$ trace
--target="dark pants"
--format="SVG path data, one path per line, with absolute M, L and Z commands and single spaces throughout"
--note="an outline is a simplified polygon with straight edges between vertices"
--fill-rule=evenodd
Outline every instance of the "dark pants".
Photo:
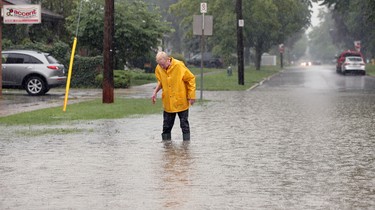
M 175 121 L 176 114 L 178 114 L 180 121 L 180 125 L 183 134 L 190 134 L 190 129 L 188 119 L 188 110 L 186 110 L 181 112 L 175 113 L 169 113 L 164 111 L 163 114 L 163 134 L 168 134 L 170 135 L 172 129 Z

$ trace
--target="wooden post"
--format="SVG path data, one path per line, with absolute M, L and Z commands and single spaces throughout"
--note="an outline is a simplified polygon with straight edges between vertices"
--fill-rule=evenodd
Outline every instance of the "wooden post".
M 0 15 L 0 53 L 1 57 L 0 62 L 0 96 L 2 96 L 2 32 L 3 22 L 3 18 L 1 14 Z M 2 0 L 0 0 L 0 10 L 1 12 L 3 7 L 2 3 Z
M 104 34 L 103 47 L 104 45 L 103 54 L 104 62 L 103 77 L 103 100 L 102 98 L 103 103 L 114 103 L 114 92 L 113 69 L 113 45 L 114 23 L 114 0 L 105 0 L 105 4 L 104 25 Z
M 238 67 L 238 84 L 240 85 L 244 85 L 244 55 L 243 36 L 243 26 L 240 26 L 240 21 L 244 20 L 243 19 L 242 10 L 242 0 L 237 0 L 236 3 L 237 23 L 237 47 Z

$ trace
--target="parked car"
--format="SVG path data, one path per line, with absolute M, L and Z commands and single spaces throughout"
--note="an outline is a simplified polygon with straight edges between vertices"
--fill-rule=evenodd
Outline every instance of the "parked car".
M 363 75 L 367 74 L 366 73 L 365 67 L 365 63 L 363 59 L 363 58 L 355 56 L 347 56 L 349 57 L 345 57 L 345 61 L 343 63 L 341 67 L 341 73 L 345 74 L 344 75 L 348 72 L 359 72 Z
M 336 71 L 337 73 L 341 73 L 342 71 L 342 69 L 341 69 L 344 62 L 345 62 L 345 58 L 349 56 L 354 57 L 358 57 L 362 58 L 363 62 L 364 60 L 364 58 L 361 52 L 357 51 L 348 50 L 343 52 L 337 57 L 336 66 Z
M 39 95 L 43 95 L 49 91 L 53 87 L 64 85 L 66 82 L 66 68 L 61 64 L 51 55 L 47 53 L 30 50 L 4 50 L 2 53 L 2 88 L 10 88 L 25 89 L 29 95 L 35 96 Z
M 223 66 L 223 64 L 222 60 L 218 57 L 212 55 L 211 53 L 207 52 L 203 54 L 203 63 L 204 67 L 211 68 L 222 68 Z M 187 59 L 187 64 L 190 65 L 197 66 L 201 66 L 201 53 L 199 53 L 194 55 L 189 59 Z

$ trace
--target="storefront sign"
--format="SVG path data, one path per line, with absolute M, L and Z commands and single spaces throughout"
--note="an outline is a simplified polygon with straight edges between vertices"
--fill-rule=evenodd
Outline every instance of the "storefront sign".
M 3 19 L 4 24 L 40 24 L 41 22 L 41 6 L 39 5 L 33 5 L 29 4 L 31 5 L 3 5 L 4 9 L 3 13 L 4 17 Z

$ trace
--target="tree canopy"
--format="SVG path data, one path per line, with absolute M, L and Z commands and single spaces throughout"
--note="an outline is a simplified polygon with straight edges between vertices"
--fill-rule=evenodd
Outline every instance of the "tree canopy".
M 331 34 L 332 40 L 336 45 L 341 50 L 354 48 L 354 41 L 361 41 L 362 50 L 366 56 L 374 56 L 375 52 L 375 32 L 373 29 L 375 26 L 375 1 L 371 0 L 312 0 L 328 7 L 333 17 L 334 23 L 331 29 Z
M 334 26 L 334 23 L 330 13 L 327 12 L 323 10 L 321 10 L 318 16 L 322 21 L 320 25 L 313 27 L 312 31 L 308 34 L 310 41 L 309 47 L 309 51 L 310 55 L 313 60 L 319 60 L 327 63 L 328 62 L 332 61 L 334 59 L 334 55 L 337 54 L 338 49 L 337 48 L 333 43 L 330 34 L 331 30 Z
M 145 61 L 145 57 L 157 49 L 159 43 L 165 33 L 171 32 L 168 24 L 163 21 L 157 9 L 153 12 L 150 11 L 147 4 L 141 1 L 130 2 L 123 0 L 115 1 L 115 22 L 114 43 L 116 62 L 119 66 L 126 65 L 141 67 Z M 79 44 L 88 51 L 89 54 L 94 55 L 101 54 L 103 50 L 104 5 L 103 0 L 93 0 L 84 2 L 81 14 L 81 19 L 78 32 Z M 76 15 L 72 15 L 67 18 L 67 27 L 72 34 L 75 33 L 77 22 Z
M 156 4 L 151 10 L 150 5 L 142 1 L 115 0 L 115 32 L 114 37 L 115 55 L 117 67 L 120 68 L 125 64 L 138 67 L 142 67 L 152 52 L 156 50 L 160 43 L 164 34 L 169 34 L 172 30 L 168 22 L 164 21 Z M 47 1 L 42 1 L 42 8 L 47 9 L 63 16 L 65 18 L 61 20 L 50 21 L 42 20 L 42 24 L 28 25 L 4 25 L 3 36 L 5 47 L 24 46 L 30 43 L 51 44 L 59 42 L 64 42 L 71 45 L 72 39 L 76 34 L 78 15 L 80 7 L 80 0 L 49 0 Z M 103 50 L 104 5 L 104 0 L 91 0 L 89 1 L 82 1 L 82 10 L 80 16 L 77 51 L 82 52 L 92 56 L 101 55 Z M 31 3 L 36 3 L 41 1 L 35 0 Z
M 263 53 L 268 51 L 271 47 L 285 42 L 294 34 L 306 29 L 310 22 L 310 2 L 306 0 L 286 0 L 282 1 L 276 0 L 252 0 L 243 2 L 243 13 L 245 25 L 244 30 L 245 45 L 246 47 L 255 49 L 255 63 L 258 70 L 260 67 L 260 60 Z M 212 15 L 214 19 L 214 23 L 213 36 L 208 38 L 206 49 L 210 50 L 214 53 L 230 60 L 230 58 L 236 51 L 236 23 L 237 25 L 235 6 L 235 0 L 222 0 L 208 1 L 208 15 Z M 176 15 L 182 17 L 182 21 L 181 25 L 186 29 L 183 38 L 185 43 L 187 43 L 186 49 L 189 51 L 197 51 L 199 37 L 192 36 L 192 16 L 200 14 L 199 8 L 200 0 L 182 0 L 171 6 L 172 12 Z

